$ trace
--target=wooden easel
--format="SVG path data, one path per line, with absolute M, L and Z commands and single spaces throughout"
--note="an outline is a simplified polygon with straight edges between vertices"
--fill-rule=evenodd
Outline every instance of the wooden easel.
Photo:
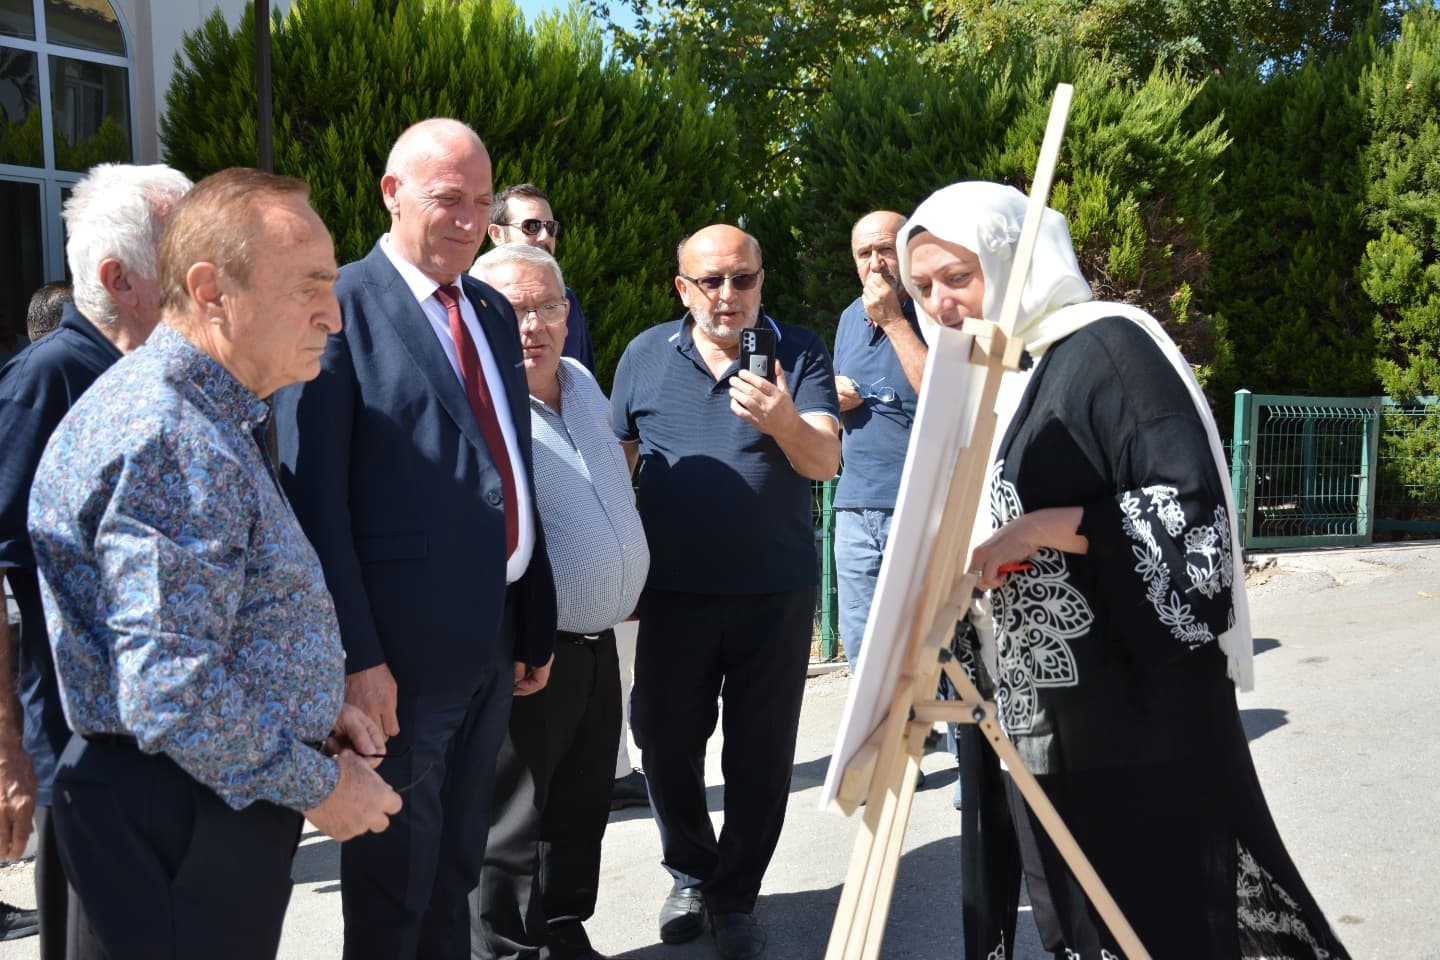
M 888 567 L 896 554 L 917 553 L 918 585 L 907 585 L 909 604 L 897 610 L 893 648 L 902 652 L 899 670 L 878 726 L 847 759 L 838 749 L 833 762 L 843 764 L 833 791 L 833 805 L 848 816 L 868 797 L 825 960 L 873 960 L 878 959 L 926 735 L 937 721 L 977 723 L 1129 960 L 1150 960 L 1145 949 L 1036 780 L 998 724 L 996 704 L 983 700 L 965 672 L 947 653 L 955 622 L 969 605 L 977 577 L 965 571 L 974 519 L 980 506 L 996 424 L 995 405 L 1004 372 L 1017 370 L 1025 343 L 1013 333 L 1074 90 L 1064 83 L 1057 88 L 999 322 L 967 319 L 961 332 L 942 329 L 928 354 L 924 388 L 912 435 L 910 454 L 915 457 L 927 415 L 939 419 L 955 411 L 928 411 L 926 402 L 945 363 L 968 362 L 984 368 L 983 383 L 973 401 L 973 425 L 961 439 L 947 483 L 941 482 L 934 491 L 924 523 L 903 515 L 913 502 L 905 496 L 913 476 L 908 462 L 885 563 Z M 958 701 L 938 701 L 935 695 L 941 671 L 961 695 Z M 886 569 L 882 569 L 875 609 L 887 585 Z M 847 706 L 846 723 L 854 718 Z

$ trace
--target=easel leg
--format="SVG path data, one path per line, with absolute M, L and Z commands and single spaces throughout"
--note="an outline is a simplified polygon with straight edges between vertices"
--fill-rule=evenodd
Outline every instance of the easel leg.
M 868 798 L 826 953 L 827 960 L 874 960 L 878 958 L 915 789 L 925 738 L 930 725 L 912 721 L 906 723 L 904 739 L 883 749 L 877 763 L 875 782 L 898 786 L 898 790 L 886 789 Z

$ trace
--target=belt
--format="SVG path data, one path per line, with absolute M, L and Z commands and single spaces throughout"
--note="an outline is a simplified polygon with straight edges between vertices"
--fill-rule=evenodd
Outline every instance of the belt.
M 598 633 L 588 634 L 583 634 L 557 630 L 556 637 L 557 641 L 563 641 L 583 646 L 588 646 L 605 639 L 614 639 L 613 629 L 607 629 Z

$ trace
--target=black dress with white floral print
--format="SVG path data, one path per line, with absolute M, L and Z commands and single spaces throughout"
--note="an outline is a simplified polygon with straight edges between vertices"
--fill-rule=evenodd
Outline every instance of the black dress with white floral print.
M 1218 639 L 1232 624 L 1233 548 L 1221 480 L 1191 396 L 1153 340 L 1129 319 L 1111 318 L 1090 325 L 1049 349 L 1033 373 L 990 473 L 989 506 L 996 526 L 1045 507 L 1082 507 L 1086 554 L 1041 549 L 992 596 L 996 642 L 994 693 L 1001 722 L 1154 958 L 1339 958 L 1347 956 L 1307 889 L 1276 831 L 1256 776 Z M 1119 958 L 1122 953 L 1012 785 L 1008 800 L 1034 913 L 1047 948 L 1066 958 Z M 985 854 L 990 879 L 1013 886 L 1015 869 L 991 848 Z M 998 932 L 1006 926 L 997 917 L 975 917 Z

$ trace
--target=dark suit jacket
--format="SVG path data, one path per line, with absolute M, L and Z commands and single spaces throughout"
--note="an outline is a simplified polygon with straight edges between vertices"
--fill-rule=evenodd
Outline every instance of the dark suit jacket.
M 525 575 L 510 588 L 515 625 L 513 650 L 498 650 L 506 599 L 502 483 L 459 381 L 410 289 L 378 244 L 365 259 L 342 267 L 336 288 L 344 330 L 330 339 L 318 378 L 277 392 L 275 406 L 284 486 L 306 532 L 318 552 L 335 603 L 350 673 L 386 662 L 403 693 L 463 692 L 500 658 L 541 665 L 551 652 L 556 621 L 553 581 L 537 516 L 535 552 Z M 466 275 L 460 280 L 499 365 L 534 501 L 529 404 L 515 315 L 504 296 Z

